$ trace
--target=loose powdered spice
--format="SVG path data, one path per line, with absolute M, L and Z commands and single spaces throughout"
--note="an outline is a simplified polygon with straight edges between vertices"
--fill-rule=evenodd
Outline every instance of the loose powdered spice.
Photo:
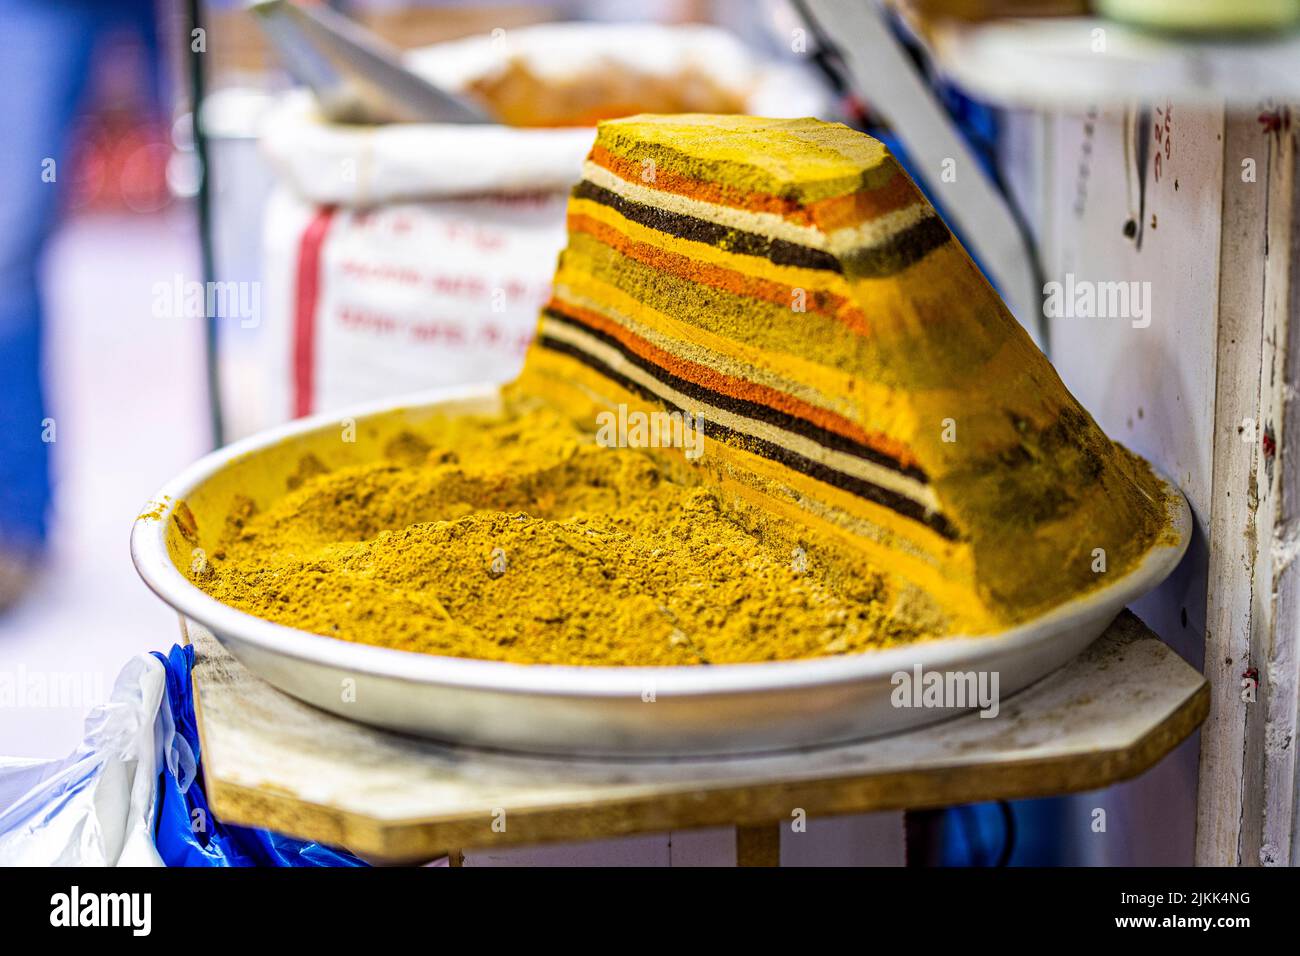
M 195 577 L 215 597 L 259 616 L 341 638 L 433 653 L 530 662 L 638 664 L 758 661 L 854 652 L 945 634 L 994 634 L 1127 573 L 1168 534 L 1165 488 L 1143 461 L 1112 442 L 1078 403 L 883 145 L 845 127 L 816 121 L 689 115 L 633 117 L 603 124 L 569 205 L 569 235 L 534 343 L 500 420 L 448 419 L 431 432 L 393 442 L 383 462 L 331 471 L 311 456 L 301 461 L 285 496 L 257 514 L 249 500 L 235 506 L 223 545 Z M 594 418 L 616 408 L 643 416 L 674 408 L 703 416 L 710 450 L 694 465 L 669 455 L 597 446 Z
M 286 495 L 259 514 L 246 499 L 230 514 L 224 540 L 194 579 L 213 597 L 260 617 L 341 639 L 434 654 L 531 663 L 651 665 L 765 661 L 848 653 L 919 638 L 923 632 L 887 612 L 885 581 L 869 569 L 841 566 L 834 551 L 809 538 L 799 548 L 800 530 L 759 513 L 724 506 L 715 492 L 693 481 L 691 467 L 676 468 L 642 450 L 601 447 L 553 409 L 516 397 L 502 419 L 447 419 L 434 433 L 392 441 L 381 462 L 329 472 L 312 456 L 303 460 Z
M 600 120 L 642 112 L 670 113 L 695 112 L 738 113 L 744 108 L 744 101 L 740 91 L 723 87 L 709 74 L 691 64 L 669 76 L 657 75 L 609 58 L 562 78 L 538 76 L 521 58 L 514 57 L 491 75 L 472 81 L 467 92 L 501 122 L 517 127 L 554 127 L 595 125 Z
M 945 634 L 994 633 L 1131 571 L 1160 537 L 1168 519 L 1162 484 L 1142 461 L 1113 443 L 1082 407 L 884 145 L 844 126 L 807 119 L 678 115 L 629 117 L 603 123 L 568 207 L 569 236 L 520 383 L 567 409 L 587 403 L 649 411 L 664 405 L 700 412 L 709 424 L 711 487 L 741 486 L 756 501 L 861 550 L 864 565 L 883 570 L 913 618 L 925 612 Z

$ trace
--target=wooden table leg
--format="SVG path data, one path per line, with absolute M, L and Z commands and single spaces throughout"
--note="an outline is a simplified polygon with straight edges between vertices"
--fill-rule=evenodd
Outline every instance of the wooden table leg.
M 781 824 L 773 823 L 768 825 L 736 827 L 736 851 L 737 867 L 776 867 L 780 865 L 780 846 Z
M 464 854 L 462 850 L 458 849 L 452 849 L 448 851 L 448 865 L 451 867 L 464 867 Z

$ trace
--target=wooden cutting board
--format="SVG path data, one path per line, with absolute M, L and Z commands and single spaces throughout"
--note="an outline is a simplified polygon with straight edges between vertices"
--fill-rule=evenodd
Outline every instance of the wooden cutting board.
M 1094 645 L 1067 666 L 1003 703 L 999 720 L 985 720 L 974 713 L 905 734 L 865 742 L 752 757 L 655 761 L 562 759 L 503 754 L 421 740 L 347 721 L 299 702 L 252 675 L 207 632 L 191 624 L 187 637 L 195 646 L 194 684 L 208 799 L 215 813 L 225 822 L 264 827 L 388 860 L 427 859 L 456 848 L 538 843 L 722 825 L 774 826 L 809 817 L 936 806 L 1092 790 L 1135 775 L 1156 763 L 1203 722 L 1210 702 L 1206 680 L 1127 611 Z

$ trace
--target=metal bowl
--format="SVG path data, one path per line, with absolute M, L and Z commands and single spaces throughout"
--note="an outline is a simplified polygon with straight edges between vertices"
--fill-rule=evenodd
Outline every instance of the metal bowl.
M 1178 564 L 1190 538 L 1191 518 L 1186 500 L 1175 488 L 1168 498 L 1172 530 L 1132 570 L 1107 584 L 1003 633 L 973 637 L 956 636 L 862 654 L 794 661 L 693 667 L 601 667 L 516 664 L 435 656 L 352 643 L 265 621 L 220 603 L 192 584 L 181 570 L 220 532 L 234 496 L 243 493 L 263 505 L 280 494 L 304 453 L 314 453 L 332 468 L 376 459 L 389 437 L 443 415 L 493 412 L 501 407 L 496 389 L 455 389 L 298 421 L 251 437 L 201 459 L 160 491 L 132 528 L 131 549 L 136 568 L 149 587 L 195 627 L 207 629 L 252 672 L 297 698 L 341 716 L 415 735 L 487 747 L 548 754 L 607 756 L 686 756 L 768 751 L 873 737 L 945 719 L 969 708 L 899 707 L 891 701 L 899 672 L 996 672 L 1002 699 L 1061 667 L 1098 637 L 1125 605 L 1158 585 Z

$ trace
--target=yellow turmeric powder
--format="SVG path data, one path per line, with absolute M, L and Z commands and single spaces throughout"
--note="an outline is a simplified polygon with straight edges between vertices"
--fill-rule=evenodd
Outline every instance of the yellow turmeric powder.
M 716 492 L 692 479 L 693 468 L 673 468 L 644 450 L 603 447 L 554 410 L 516 396 L 500 419 L 448 418 L 434 434 L 401 436 L 376 463 L 329 472 L 313 457 L 304 458 L 285 495 L 259 514 L 248 500 L 230 514 L 222 543 L 194 577 L 216 599 L 263 618 L 345 640 L 442 655 L 531 663 L 654 665 L 768 661 L 854 652 L 919 638 L 923 631 L 888 612 L 884 580 L 870 570 L 842 565 L 834 550 L 770 516 L 723 506 Z
M 446 417 L 436 429 L 392 442 L 381 460 L 355 466 L 304 457 L 281 499 L 236 504 L 220 547 L 192 574 L 217 599 L 262 617 L 343 639 L 438 654 L 524 662 L 603 664 L 715 664 L 849 653 L 941 635 L 995 633 L 1128 573 L 1169 531 L 1165 486 L 1144 462 L 1111 441 L 1076 400 L 884 146 L 845 127 L 815 121 L 695 115 L 633 117 L 603 124 L 568 208 L 569 240 L 521 376 L 507 389 L 505 414 L 494 419 Z M 642 416 L 675 409 L 708 419 L 710 450 L 704 461 L 598 444 L 591 423 L 615 408 Z

